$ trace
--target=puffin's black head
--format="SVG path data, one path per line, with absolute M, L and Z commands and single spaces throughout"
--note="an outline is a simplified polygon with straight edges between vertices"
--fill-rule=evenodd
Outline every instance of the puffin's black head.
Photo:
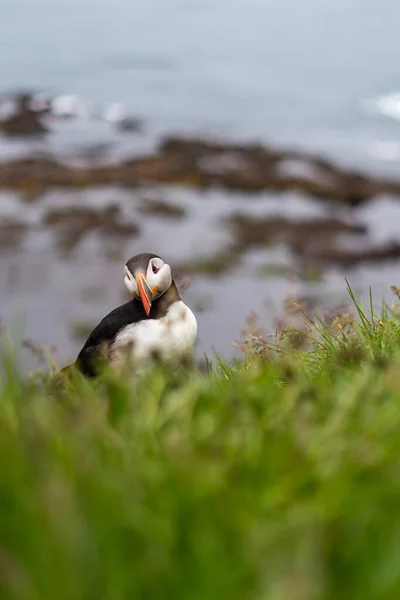
M 149 253 L 143 253 L 133 257 L 126 263 L 125 270 L 125 284 L 129 292 L 137 299 L 141 301 L 147 316 L 149 315 L 152 302 L 168 290 L 172 282 L 171 268 L 159 256 Z

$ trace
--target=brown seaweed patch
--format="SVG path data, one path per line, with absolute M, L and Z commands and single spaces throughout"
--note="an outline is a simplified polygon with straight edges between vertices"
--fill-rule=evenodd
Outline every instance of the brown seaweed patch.
M 358 235 L 367 233 L 367 229 L 364 225 L 348 223 L 341 220 L 332 218 L 295 221 L 281 217 L 251 217 L 240 214 L 236 214 L 227 219 L 233 233 L 235 246 L 239 249 L 245 250 L 257 246 L 266 246 L 278 243 L 283 243 L 294 249 L 308 247 L 309 243 L 323 245 L 339 234 L 345 233 L 358 234 Z
M 13 96 L 14 111 L 13 115 L 0 121 L 0 131 L 5 135 L 11 137 L 20 137 L 37 136 L 45 134 L 48 130 L 41 119 L 41 114 L 33 110 L 30 105 L 32 97 L 29 93 L 20 93 Z
M 71 207 L 60 209 L 51 209 L 44 216 L 43 223 L 57 230 L 59 237 L 58 244 L 64 250 L 71 250 L 90 232 L 96 231 L 106 236 L 113 237 L 130 237 L 139 233 L 139 227 L 134 223 L 126 223 L 121 221 L 119 207 L 114 205 L 101 209 L 97 209 L 78 207 Z
M 13 219 L 2 219 L 0 226 L 0 248 L 13 248 L 18 247 L 21 243 L 27 231 L 28 225 L 21 221 Z
M 397 260 L 400 256 L 400 244 L 393 242 L 377 247 L 367 247 L 361 250 L 346 250 L 338 248 L 321 248 L 319 252 L 309 252 L 309 256 L 314 258 L 317 261 L 334 264 L 344 267 L 350 267 L 362 263 L 370 263 L 383 262 L 389 260 Z
M 218 186 L 225 189 L 258 193 L 264 190 L 279 191 L 294 190 L 321 200 L 338 202 L 353 206 L 361 204 L 374 197 L 386 194 L 400 196 L 400 181 L 375 177 L 339 167 L 323 158 L 296 151 L 276 149 L 253 144 L 226 144 L 198 139 L 169 138 L 163 141 L 155 153 L 126 160 L 119 163 L 85 168 L 63 164 L 49 157 L 33 157 L 29 159 L 19 159 L 0 164 L 0 186 L 25 191 L 28 196 L 37 190 L 55 187 L 82 187 L 114 184 L 132 188 L 147 183 L 169 183 L 196 187 L 203 189 Z
M 366 237 L 367 228 L 363 225 L 332 218 L 296 221 L 280 217 L 253 217 L 237 214 L 226 219 L 232 231 L 232 242 L 213 255 L 184 263 L 180 267 L 183 272 L 214 277 L 224 274 L 237 267 L 248 250 L 259 247 L 263 248 L 283 243 L 294 253 L 297 260 L 296 268 L 277 264 L 261 265 L 256 272 L 259 277 L 289 276 L 293 274 L 305 281 L 320 281 L 323 275 L 323 268 L 327 265 L 350 266 L 365 262 L 377 262 L 400 257 L 400 244 L 393 243 L 379 248 L 369 246 L 366 238 L 364 250 L 347 250 L 341 246 L 341 235 Z
M 143 198 L 143 199 L 138 209 L 140 213 L 152 216 L 156 216 L 169 219 L 179 219 L 184 217 L 186 213 L 185 209 L 182 207 L 162 201 L 158 200 L 153 200 L 149 198 Z

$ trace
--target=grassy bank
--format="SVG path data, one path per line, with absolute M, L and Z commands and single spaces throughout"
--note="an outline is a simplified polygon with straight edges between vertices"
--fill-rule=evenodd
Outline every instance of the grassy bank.
M 21 380 L 11 360 L 5 360 L 0 405 L 0 598 L 44 600 L 183 598 L 192 600 L 235 599 L 245 600 L 392 599 L 400 598 L 400 330 L 396 314 L 385 310 L 378 316 L 364 311 L 355 322 L 349 317 L 334 319 L 328 325 L 307 323 L 307 331 L 282 333 L 275 348 L 255 333 L 248 338 L 246 359 L 241 366 L 217 365 L 207 376 L 196 372 L 167 376 L 159 371 L 133 391 L 125 379 L 106 374 L 95 386 L 79 379 L 66 388 L 54 383 Z

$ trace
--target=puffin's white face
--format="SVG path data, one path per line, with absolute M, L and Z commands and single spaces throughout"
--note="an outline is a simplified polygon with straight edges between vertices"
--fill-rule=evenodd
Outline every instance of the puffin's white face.
M 136 299 L 141 300 L 146 314 L 149 315 L 151 307 L 151 303 L 168 290 L 172 282 L 171 267 L 158 257 L 154 257 L 148 258 L 148 255 L 139 255 L 133 258 L 125 265 L 125 277 L 124 282 L 128 290 Z

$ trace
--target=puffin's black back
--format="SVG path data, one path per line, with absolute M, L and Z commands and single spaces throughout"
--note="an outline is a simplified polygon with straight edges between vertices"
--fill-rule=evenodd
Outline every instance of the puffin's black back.
M 138 322 L 144 319 L 148 318 L 141 303 L 133 299 L 110 312 L 94 329 L 89 336 L 78 356 L 75 364 L 83 374 L 90 376 L 96 375 L 94 363 L 99 356 L 102 345 L 112 343 L 119 331 L 130 324 Z
M 101 356 L 102 347 L 111 345 L 120 330 L 124 329 L 127 326 L 144 320 L 157 319 L 165 315 L 170 305 L 174 302 L 180 300 L 180 295 L 173 280 L 170 288 L 159 298 L 153 302 L 149 316 L 147 316 L 140 301 L 133 299 L 110 312 L 92 331 L 77 358 L 75 365 L 83 374 L 93 378 L 96 374 L 96 362 Z

